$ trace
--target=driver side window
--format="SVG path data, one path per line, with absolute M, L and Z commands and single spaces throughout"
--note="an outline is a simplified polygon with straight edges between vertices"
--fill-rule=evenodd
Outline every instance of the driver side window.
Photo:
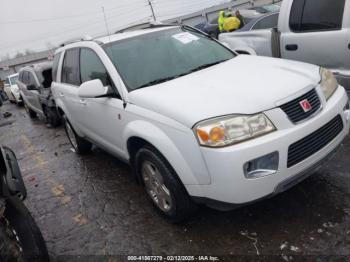
M 81 50 L 80 57 L 80 71 L 82 84 L 83 83 L 91 80 L 100 79 L 104 86 L 110 86 L 112 85 L 111 80 L 107 71 L 99 58 L 95 52 L 91 50 L 86 48 L 82 48 Z

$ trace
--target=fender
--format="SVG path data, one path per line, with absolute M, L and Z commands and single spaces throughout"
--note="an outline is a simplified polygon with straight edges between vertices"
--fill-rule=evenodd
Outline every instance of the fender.
M 125 129 L 123 133 L 123 141 L 125 141 L 123 151 L 127 153 L 126 158 L 130 159 L 127 147 L 127 141 L 132 137 L 136 137 L 141 138 L 145 140 L 156 148 L 167 160 L 173 168 L 181 180 L 184 185 L 210 184 L 210 176 L 207 174 L 203 175 L 203 172 L 199 175 L 196 176 L 188 164 L 182 153 L 181 153 L 177 147 L 169 137 L 158 127 L 148 122 L 141 120 L 137 120 L 130 123 Z
M 71 113 L 70 115 L 69 110 L 67 110 L 64 104 L 61 100 L 57 99 L 55 99 L 56 106 L 57 110 L 59 107 L 64 113 L 69 120 L 72 119 L 71 117 Z M 78 136 L 83 137 L 84 137 L 84 136 L 77 127 L 75 123 L 73 122 L 75 121 L 69 121 L 72 126 L 73 126 L 74 130 L 78 135 Z

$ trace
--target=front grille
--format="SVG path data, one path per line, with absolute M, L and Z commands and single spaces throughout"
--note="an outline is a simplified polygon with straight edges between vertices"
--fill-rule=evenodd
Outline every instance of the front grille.
M 320 99 L 319 98 L 315 89 L 312 89 L 312 90 L 300 97 L 281 106 L 281 108 L 287 115 L 292 122 L 296 124 L 297 123 L 310 117 L 311 116 L 320 109 L 321 105 Z M 309 103 L 310 103 L 312 108 L 309 112 L 305 112 L 299 103 L 304 100 L 307 99 Z
M 291 167 L 311 156 L 323 148 L 333 140 L 343 129 L 343 123 L 342 119 L 340 115 L 338 115 L 332 120 L 328 123 L 316 131 L 302 139 L 293 144 L 289 146 L 288 153 L 288 157 L 287 168 Z

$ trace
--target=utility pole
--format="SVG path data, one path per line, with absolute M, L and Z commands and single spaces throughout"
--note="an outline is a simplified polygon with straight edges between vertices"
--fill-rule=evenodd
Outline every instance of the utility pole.
M 152 3 L 152 0 L 148 0 L 148 3 L 150 7 L 154 21 L 156 21 L 156 18 Z

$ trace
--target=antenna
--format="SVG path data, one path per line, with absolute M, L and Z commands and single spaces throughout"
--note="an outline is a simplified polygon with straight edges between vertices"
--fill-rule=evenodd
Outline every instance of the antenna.
M 109 39 L 110 40 L 111 40 L 110 33 L 107 20 L 104 8 L 104 6 L 100 7 L 102 8 L 103 16 L 104 16 L 104 20 L 106 28 L 106 31 L 108 35 Z
M 156 20 L 156 18 L 152 3 L 152 0 L 148 0 L 148 3 L 151 9 L 152 15 L 155 22 Z

